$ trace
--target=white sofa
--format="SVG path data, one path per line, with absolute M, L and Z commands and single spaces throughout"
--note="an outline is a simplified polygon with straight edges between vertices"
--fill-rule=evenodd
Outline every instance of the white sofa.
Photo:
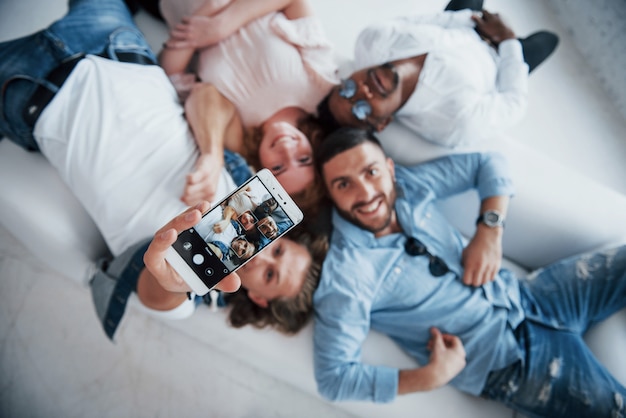
M 521 273 L 563 257 L 599 247 L 626 242 L 626 196 L 555 159 L 512 135 L 496 138 L 480 146 L 499 150 L 510 159 L 517 186 L 517 194 L 511 205 L 504 242 L 505 265 Z M 0 143 L 0 217 L 2 225 L 28 249 L 44 267 L 55 271 L 59 286 L 68 285 L 68 280 L 81 285 L 80 295 L 90 298 L 87 282 L 96 259 L 106 253 L 106 247 L 94 224 L 42 155 L 25 152 L 5 139 Z M 201 307 L 194 316 L 183 321 L 157 321 L 170 336 L 165 339 L 161 333 L 146 333 L 162 344 L 170 344 L 173 351 L 179 341 L 194 345 L 196 350 L 217 350 L 235 361 L 313 398 L 314 403 L 327 404 L 317 395 L 312 366 L 311 325 L 296 336 L 288 337 L 271 330 L 244 329 L 236 330 L 225 325 L 225 312 L 209 312 L 209 308 Z M 514 415 L 510 410 L 492 402 L 469 397 L 447 386 L 436 391 L 399 397 L 394 403 L 382 405 L 348 402 L 333 405 L 339 413 L 361 417 L 406 416 L 510 417 Z M 626 312 L 621 312 L 589 333 L 588 339 L 593 350 L 622 383 L 626 383 L 626 358 L 619 353 L 626 344 Z M 391 156 L 401 163 L 415 163 L 449 152 L 420 140 L 398 125 L 393 124 L 380 136 Z M 366 8 L 374 19 L 377 15 L 375 8 L 384 6 L 382 1 L 345 1 L 346 9 L 334 10 L 333 1 L 319 1 L 316 7 L 329 26 L 329 36 L 341 36 L 339 55 L 349 57 L 349 45 L 364 22 L 348 25 L 345 32 L 337 13 L 351 13 L 348 6 Z M 401 367 L 413 367 L 417 364 L 381 334 L 373 333 L 368 337 L 363 354 L 365 361 Z M 471 234 L 478 204 L 475 196 L 467 194 L 446 202 L 443 209 L 465 234 Z M 165 32 L 161 26 L 144 14 L 139 14 L 138 21 L 155 47 L 161 44 Z M 150 340 L 125 345 L 119 356 L 140 356 Z M 124 320 L 132 321 L 132 315 L 144 315 L 134 298 Z M 396 10 L 383 9 L 383 15 L 409 10 L 409 2 L 397 0 Z M 31 23 L 33 31 L 53 19 L 52 15 L 41 17 L 42 24 Z M 93 326 L 98 327 L 94 310 L 76 314 L 92 317 Z M 197 367 L 210 376 L 212 366 L 198 362 Z M 609 169 L 620 175 L 626 174 L 624 168 L 613 164 Z M 122 329 L 117 337 L 132 340 L 134 335 Z M 444 3 L 424 6 L 424 11 L 438 10 Z M 313 411 L 301 410 L 297 416 L 316 416 Z M 260 410 L 244 416 L 265 416 Z M 64 11 L 63 1 L 59 1 L 59 17 Z M 71 356 L 76 347 L 67 347 L 67 355 Z M 42 335 L 36 340 L 44 344 L 48 338 Z M 102 344 L 110 344 L 102 331 Z M 208 404 L 203 413 L 212 415 Z M 52 303 L 47 309 L 56 309 Z

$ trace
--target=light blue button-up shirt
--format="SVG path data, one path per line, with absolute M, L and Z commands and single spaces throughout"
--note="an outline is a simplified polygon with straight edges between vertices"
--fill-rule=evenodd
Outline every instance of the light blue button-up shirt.
M 452 385 L 463 391 L 476 395 L 480 394 L 489 372 L 507 366 L 521 357 L 512 331 L 523 319 L 517 279 L 509 272 L 502 269 L 494 281 L 480 287 L 465 286 L 461 280 L 462 274 L 461 255 L 467 241 L 447 220 L 435 205 L 438 200 L 475 188 L 481 199 L 493 196 L 514 194 L 506 162 L 498 153 L 475 153 L 449 156 L 409 168 L 396 165 L 398 196 L 395 208 L 404 233 L 392 234 L 377 239 L 372 232 L 361 229 L 333 212 L 333 231 L 330 249 L 324 262 L 321 282 L 314 296 L 315 316 L 314 338 L 316 379 L 320 393 L 331 400 L 368 400 L 378 402 L 389 402 L 397 396 L 399 371 L 389 367 L 368 365 L 361 362 L 361 346 L 371 327 L 389 336 L 422 365 L 428 363 L 430 352 L 426 349 L 432 326 L 462 339 L 467 355 L 467 366 L 451 381 Z M 403 249 L 407 236 L 413 236 L 423 242 L 431 253 L 444 259 L 450 269 L 444 276 L 434 277 L 429 273 L 427 256 L 409 256 Z

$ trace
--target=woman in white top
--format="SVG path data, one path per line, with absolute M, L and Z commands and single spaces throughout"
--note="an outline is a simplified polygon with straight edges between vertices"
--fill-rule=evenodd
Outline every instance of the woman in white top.
M 244 155 L 253 166 L 270 168 L 288 192 L 303 204 L 307 190 L 313 190 L 314 172 L 312 164 L 312 144 L 322 133 L 312 117 L 317 105 L 337 81 L 331 46 L 324 34 L 320 23 L 305 0 L 161 0 L 161 11 L 171 30 L 171 36 L 161 54 L 161 64 L 181 93 L 199 77 L 202 81 L 212 83 L 222 95 L 236 107 L 243 129 L 240 138 L 228 138 L 227 147 Z M 198 62 L 190 68 L 191 59 L 197 50 Z M 194 74 L 186 73 L 191 68 Z

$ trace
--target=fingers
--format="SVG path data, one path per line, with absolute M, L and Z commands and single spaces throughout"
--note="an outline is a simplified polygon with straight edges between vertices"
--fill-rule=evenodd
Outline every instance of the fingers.
M 163 231 L 159 231 L 155 236 L 151 244 L 150 243 L 150 248 L 154 250 L 159 253 L 165 252 L 176 240 L 178 233 L 176 229 L 172 228 Z
M 468 286 L 480 286 L 494 280 L 499 269 L 501 256 L 493 251 L 486 251 L 477 247 L 476 242 L 472 242 L 463 250 L 462 257 L 462 264 L 464 268 L 463 275 L 461 279 L 464 284 Z
M 485 266 L 480 268 L 465 268 L 462 280 L 463 283 L 468 286 L 473 286 L 477 287 L 487 283 L 494 280 L 498 269 L 493 266 Z
M 170 37 L 171 37 L 179 41 L 183 41 L 187 40 L 189 36 L 189 31 L 188 33 L 187 27 L 179 24 L 170 30 Z
M 239 275 L 236 273 L 231 273 L 223 279 L 217 284 L 216 288 L 225 292 L 231 293 L 237 291 L 241 285 L 241 281 Z
M 430 352 L 434 350 L 438 347 L 443 345 L 442 333 L 435 327 L 430 327 L 431 338 L 428 343 L 427 348 Z
M 462 345 L 460 338 L 454 335 L 448 334 L 442 334 L 442 341 L 447 348 L 456 348 Z
M 429 351 L 436 347 L 458 350 L 460 348 L 464 348 L 461 340 L 458 336 L 450 334 L 442 333 L 439 329 L 435 327 L 430 328 L 431 335 L 431 339 L 429 342 Z
M 164 45 L 169 48 L 195 48 L 193 41 L 193 37 L 188 26 L 183 24 L 179 24 L 171 29 L 169 34 L 170 36 Z
M 196 224 L 200 220 L 202 212 L 207 210 L 210 206 L 208 202 L 203 202 L 187 210 L 172 220 L 162 228 L 158 230 L 150 244 L 143 258 L 146 268 L 153 274 L 169 277 L 178 285 L 182 284 L 182 279 L 176 275 L 171 275 L 168 268 L 165 260 L 165 256 L 168 249 L 175 241 L 179 233 L 183 230 L 191 227 Z
M 210 207 L 210 203 L 207 201 L 202 201 L 193 207 L 189 208 L 169 222 L 156 233 L 159 234 L 174 229 L 178 233 L 195 225 L 200 219 L 203 213 L 207 211 Z
M 497 14 L 490 13 L 490 12 L 484 9 L 482 11 L 482 16 L 483 20 L 487 20 L 491 19 L 495 16 L 497 16 Z
M 197 34 L 194 28 L 194 21 L 192 17 L 183 17 L 180 23 L 176 24 L 170 31 L 170 39 L 166 43 L 167 46 L 173 48 L 194 48 L 198 47 L 197 42 Z
M 493 25 L 497 22 L 501 22 L 500 15 L 497 13 L 491 13 L 486 10 L 482 10 L 481 14 L 474 14 L 470 17 L 476 24 L 477 29 L 484 29 L 488 26 Z
M 203 200 L 210 201 L 214 198 L 215 192 L 215 185 L 210 180 L 209 176 L 200 172 L 195 172 L 187 175 L 187 182 L 181 200 L 188 205 L 193 205 L 198 202 Z
M 169 246 L 174 243 L 179 233 L 184 230 L 190 228 L 200 221 L 202 214 L 210 208 L 210 204 L 206 201 L 202 201 L 195 206 L 188 209 L 176 217 L 159 230 L 157 232 L 153 240 L 154 248 L 165 249 Z

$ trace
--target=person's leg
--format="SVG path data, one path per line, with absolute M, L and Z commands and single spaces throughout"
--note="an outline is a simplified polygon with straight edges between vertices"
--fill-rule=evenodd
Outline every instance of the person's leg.
M 534 272 L 527 278 L 521 282 L 521 289 L 524 296 L 524 308 L 529 318 L 582 336 L 590 326 L 601 321 L 626 306 L 626 245 L 618 248 L 583 254 L 585 255 L 571 257 Z
M 524 60 L 529 65 L 529 73 L 531 72 L 549 56 L 551 55 L 558 45 L 559 39 L 557 35 L 551 32 L 545 31 L 539 31 L 525 38 L 521 38 L 519 39 L 522 45 Z
M 70 10 L 66 16 L 49 27 L 46 33 L 58 48 L 68 56 L 81 52 L 91 54 L 101 54 L 115 43 L 114 47 L 142 54 L 152 59 L 156 59 L 141 31 L 137 28 L 127 7 L 123 0 L 71 0 L 70 5 Z M 128 35 L 120 37 L 120 32 L 128 32 Z
M 626 390 L 596 359 L 584 342 L 583 335 L 590 327 L 626 306 L 626 245 L 619 248 L 591 253 L 566 259 L 539 270 L 520 282 L 520 286 L 526 319 L 516 332 L 521 350 L 525 353 L 524 362 L 491 374 L 484 391 L 486 397 L 500 401 L 530 416 L 575 416 L 579 417 L 618 416 L 624 413 Z
M 41 31 L 36 34 L 10 41 L 0 43 L 0 138 L 5 136 L 22 147 L 31 150 L 37 150 L 38 147 L 32 135 L 32 127 L 24 121 L 23 113 L 27 102 L 41 82 L 45 82 L 44 78 L 51 70 L 59 65 L 59 61 L 56 55 L 51 51 L 47 40 Z
M 122 0 L 70 0 L 68 13 L 46 29 L 29 36 L 0 44 L 0 135 L 8 137 L 22 147 L 33 150 L 37 150 L 37 145 L 32 135 L 32 126 L 25 121 L 24 116 L 26 104 L 38 87 L 42 85 L 54 93 L 58 88 L 44 79 L 48 74 L 66 60 L 78 53 L 107 54 L 115 60 L 116 51 L 138 53 L 153 61 L 157 60 L 143 36 L 135 25 L 127 8 Z
M 526 352 L 524 363 L 518 363 L 502 371 L 490 374 L 483 396 L 500 402 L 530 417 L 569 417 L 592 418 L 606 416 L 624 416 L 626 390 L 597 360 L 585 344 L 581 336 L 565 331 L 553 329 L 527 320 L 517 330 L 521 348 Z
M 456 11 L 466 9 L 470 9 L 476 11 L 482 11 L 483 7 L 483 0 L 451 0 L 448 4 L 444 10 L 449 11 Z

